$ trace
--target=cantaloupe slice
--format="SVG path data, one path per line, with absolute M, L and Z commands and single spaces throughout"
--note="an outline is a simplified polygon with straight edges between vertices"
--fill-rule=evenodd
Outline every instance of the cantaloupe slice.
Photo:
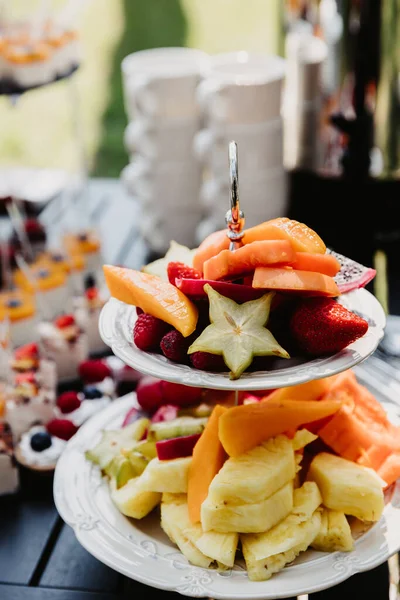
M 285 217 L 280 217 L 260 224 L 245 231 L 243 238 L 243 243 L 247 244 L 258 240 L 285 239 L 289 240 L 296 251 L 318 253 L 324 254 L 326 250 L 326 246 L 318 234 L 306 225 L 295 220 L 289 219 Z
M 336 297 L 341 294 L 333 278 L 323 274 L 310 271 L 301 271 L 289 268 L 257 267 L 254 273 L 252 285 L 255 288 L 262 288 L 268 290 L 275 290 L 300 293 L 305 295 L 316 296 Z
M 208 260 L 223 250 L 229 249 L 230 241 L 227 235 L 227 229 L 223 229 L 215 232 L 206 237 L 196 250 L 193 259 L 193 268 L 203 273 L 203 264 Z
M 264 398 L 263 401 L 281 401 L 285 399 L 296 400 L 301 400 L 316 401 L 321 400 L 324 395 L 329 391 L 336 380 L 338 375 L 333 376 L 311 381 L 293 386 L 280 388 L 273 391 Z
M 103 267 L 105 277 L 111 296 L 123 302 L 140 307 L 143 311 L 172 325 L 185 337 L 189 336 L 196 328 L 198 317 L 198 311 L 195 305 L 181 292 L 173 285 L 156 276 L 131 269 L 108 265 Z
M 377 471 L 378 475 L 386 482 L 386 487 L 388 487 L 397 480 L 400 476 L 400 453 L 392 453 L 386 458 Z
M 340 409 L 342 403 L 336 400 L 315 402 L 311 401 L 283 400 L 279 402 L 265 402 L 253 403 L 235 407 L 229 409 L 219 418 L 219 438 L 226 452 L 231 456 L 238 456 L 270 438 L 323 418 L 332 415 Z
M 216 255 L 205 262 L 203 268 L 204 278 L 217 281 L 224 278 L 236 276 L 252 272 L 257 267 L 278 264 L 290 264 L 295 260 L 296 254 L 291 245 L 287 240 L 269 240 L 255 242 L 241 247 L 234 251 L 227 250 L 223 250 Z
M 222 466 L 226 458 L 226 455 L 218 435 L 218 426 L 220 417 L 228 409 L 220 405 L 216 405 L 212 413 L 200 438 L 194 448 L 191 463 L 189 468 L 187 497 L 189 514 L 190 519 L 192 523 L 196 523 L 200 521 L 201 513 L 201 505 L 208 495 L 208 490 L 211 482 Z
M 335 256 L 331 254 L 320 254 L 308 252 L 297 252 L 295 261 L 291 265 L 293 269 L 305 271 L 311 271 L 321 273 L 333 277 L 340 271 L 341 265 Z

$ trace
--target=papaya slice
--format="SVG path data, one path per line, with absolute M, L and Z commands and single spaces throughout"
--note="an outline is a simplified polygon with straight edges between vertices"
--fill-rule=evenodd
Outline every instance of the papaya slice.
M 229 249 L 230 241 L 227 235 L 227 230 L 223 229 L 215 232 L 206 237 L 194 253 L 193 262 L 193 268 L 203 273 L 203 265 L 206 261 L 215 256 L 223 250 Z
M 317 233 L 304 224 L 286 217 L 281 217 L 267 221 L 249 229 L 244 232 L 243 243 L 246 244 L 261 240 L 273 240 L 284 239 L 289 240 L 295 251 L 302 252 L 307 252 L 324 254 L 326 251 L 326 247 L 323 241 Z
M 257 267 L 254 273 L 252 286 L 255 288 L 261 288 L 271 290 L 275 290 L 301 293 L 305 295 L 316 296 L 336 297 L 341 294 L 333 278 L 325 274 L 309 271 L 304 271 L 292 269 L 289 267 L 284 268 L 264 267 Z
M 386 482 L 386 487 L 388 487 L 396 481 L 400 476 L 400 453 L 393 453 L 388 456 L 377 470 L 378 475 Z
M 340 271 L 341 266 L 336 257 L 332 254 L 320 254 L 308 252 L 297 252 L 295 261 L 291 265 L 293 269 L 305 271 L 311 271 L 321 273 L 333 277 Z
M 145 312 L 168 323 L 174 327 L 185 337 L 189 336 L 196 328 L 198 317 L 198 311 L 195 305 L 179 290 L 173 285 L 157 276 L 126 268 L 108 265 L 104 265 L 103 269 L 107 286 L 110 292 L 111 296 L 125 303 L 139 307 Z
M 227 454 L 231 456 L 238 456 L 270 438 L 331 415 L 337 412 L 342 404 L 337 400 L 319 401 L 283 400 L 279 402 L 268 401 L 243 405 L 228 409 L 219 419 L 219 438 Z
M 283 263 L 288 264 L 295 260 L 296 254 L 293 250 L 291 244 L 286 240 L 269 240 L 255 242 L 241 247 L 234 251 L 227 250 L 223 250 L 217 255 L 206 261 L 203 266 L 204 278 L 212 280 L 220 280 L 224 278 L 230 278 L 251 272 L 257 267 Z
M 317 401 L 322 399 L 322 398 L 331 388 L 338 376 L 333 376 L 311 381 L 293 386 L 280 388 L 273 391 L 261 400 L 266 401 L 281 401 L 285 399 L 296 400 L 302 400 Z
M 211 482 L 223 465 L 226 458 L 226 454 L 218 436 L 218 424 L 221 416 L 228 409 L 220 405 L 216 405 L 207 422 L 206 426 L 194 448 L 188 476 L 188 489 L 187 496 L 189 516 L 192 523 L 200 522 L 201 505 L 208 495 L 208 490 Z

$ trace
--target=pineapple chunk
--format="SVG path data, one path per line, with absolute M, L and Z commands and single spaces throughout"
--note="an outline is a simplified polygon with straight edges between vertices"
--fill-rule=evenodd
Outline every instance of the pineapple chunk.
M 286 436 L 282 435 L 269 440 L 238 457 L 230 457 L 211 482 L 208 495 L 210 502 L 214 504 L 225 503 L 232 505 L 241 505 L 245 503 L 260 503 L 282 488 L 286 484 L 295 478 L 295 463 L 292 442 Z
M 163 493 L 166 492 L 177 494 L 186 493 L 188 484 L 188 472 L 191 461 L 191 457 L 185 457 L 161 461 L 157 458 L 152 459 L 141 476 L 141 483 L 142 489 L 150 491 Z
M 212 531 L 202 533 L 201 537 L 195 542 L 196 547 L 203 553 L 217 561 L 220 567 L 231 568 L 234 564 L 239 537 L 239 533 L 223 533 Z
M 263 560 L 272 556 L 287 552 L 301 543 L 301 537 L 298 526 L 302 523 L 309 521 L 322 502 L 320 493 L 316 484 L 312 482 L 305 482 L 302 487 L 294 490 L 293 499 L 293 508 L 291 513 L 282 521 L 266 532 L 258 534 L 250 534 L 241 536 L 242 545 L 245 544 L 251 548 L 251 555 L 257 560 Z
M 283 569 L 286 564 L 290 563 L 302 552 L 306 550 L 310 545 L 319 531 L 321 520 L 320 510 L 316 510 L 309 521 L 300 522 L 296 527 L 296 533 L 293 533 L 292 540 L 296 544 L 286 551 L 267 556 L 264 558 L 258 558 L 253 552 L 251 536 L 241 536 L 243 554 L 245 559 L 249 579 L 253 581 L 263 581 L 269 579 L 273 574 L 278 572 Z M 258 549 L 258 556 L 260 556 L 260 549 Z
M 261 502 L 249 504 L 231 504 L 223 502 L 217 503 L 212 500 L 209 495 L 202 504 L 201 509 L 201 523 L 204 531 L 214 531 L 224 533 L 255 533 L 266 531 L 275 525 L 289 514 L 293 507 L 293 484 L 292 480 L 274 494 Z
M 144 517 L 148 514 L 158 505 L 161 500 L 161 494 L 143 489 L 141 483 L 141 477 L 137 477 L 129 480 L 122 488 L 117 489 L 115 478 L 110 479 L 110 484 L 111 498 L 121 513 L 129 517 L 140 519 Z
M 350 461 L 328 453 L 319 453 L 312 461 L 306 478 L 316 482 L 322 495 L 324 505 L 328 508 L 354 516 L 363 521 L 372 522 L 379 520 L 384 508 L 384 497 L 381 480 L 372 470 L 358 465 Z
M 163 494 L 161 505 L 161 527 L 173 543 L 177 545 L 180 550 L 190 563 L 196 566 L 207 568 L 211 565 L 214 559 L 205 555 L 196 547 L 195 543 L 201 536 L 203 532 L 200 524 L 192 524 L 189 518 L 186 495 L 178 495 L 174 498 L 172 494 Z
M 301 429 L 296 432 L 292 440 L 293 450 L 297 451 L 303 448 L 318 438 L 318 436 L 312 433 L 306 429 Z
M 344 513 L 324 508 L 321 517 L 321 526 L 318 534 L 312 543 L 312 547 L 316 550 L 327 552 L 331 552 L 340 551 L 344 552 L 353 550 L 354 544 L 350 526 Z

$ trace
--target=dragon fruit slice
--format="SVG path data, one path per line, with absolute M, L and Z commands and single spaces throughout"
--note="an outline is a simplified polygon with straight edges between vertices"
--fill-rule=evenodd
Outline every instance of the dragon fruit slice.
M 339 261 L 341 268 L 339 272 L 334 279 L 341 293 L 346 293 L 366 286 L 371 281 L 372 281 L 376 274 L 376 270 L 365 266 L 345 256 L 330 250 L 326 250 L 331 254 Z

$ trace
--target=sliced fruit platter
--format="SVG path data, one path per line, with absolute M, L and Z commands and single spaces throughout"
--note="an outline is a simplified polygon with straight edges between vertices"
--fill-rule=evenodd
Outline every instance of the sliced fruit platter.
M 146 377 L 138 384 L 137 394 L 117 401 L 101 415 L 94 417 L 70 442 L 56 469 L 55 500 L 61 515 L 72 524 L 81 543 L 104 562 L 139 581 L 192 596 L 222 598 L 282 598 L 326 588 L 361 570 L 378 565 L 399 549 L 400 497 L 397 480 L 400 476 L 400 427 L 389 419 L 385 408 L 357 377 L 352 369 L 338 375 L 258 394 L 240 393 L 237 406 L 234 393 L 193 388 Z
M 247 389 L 261 387 L 259 373 L 282 375 L 279 380 L 270 377 L 268 387 L 276 387 L 336 373 L 351 367 L 374 351 L 383 334 L 385 319 L 383 310 L 374 296 L 362 288 L 374 278 L 375 271 L 327 249 L 322 239 L 306 225 L 285 217 L 271 220 L 245 231 L 240 247 L 231 252 L 227 230 L 217 231 L 204 240 L 197 249 L 190 250 L 173 242 L 165 257 L 144 266 L 140 271 L 109 265 L 104 266 L 105 278 L 112 297 L 100 318 L 100 329 L 103 339 L 121 359 L 140 371 L 190 385 L 201 385 L 208 387 Z M 308 373 L 296 367 L 307 364 L 312 367 Z M 293 380 L 289 372 L 294 367 Z

